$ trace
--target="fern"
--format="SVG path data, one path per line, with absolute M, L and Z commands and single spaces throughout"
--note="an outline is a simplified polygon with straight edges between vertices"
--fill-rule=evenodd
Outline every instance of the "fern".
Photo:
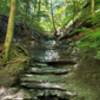
M 98 28 L 94 30 L 87 29 L 84 31 L 86 34 L 81 40 L 77 42 L 78 47 L 82 48 L 83 49 L 95 49 L 96 51 L 96 58 L 99 58 L 100 60 L 100 28 Z

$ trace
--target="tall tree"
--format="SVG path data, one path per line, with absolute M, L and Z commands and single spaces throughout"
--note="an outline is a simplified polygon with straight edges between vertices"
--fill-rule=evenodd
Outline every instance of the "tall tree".
M 95 14 L 95 0 L 91 0 L 91 13 L 93 17 Z
M 14 18 L 15 20 L 14 16 L 15 18 L 16 4 L 16 0 L 10 0 L 10 4 L 11 2 L 10 6 L 10 10 L 8 22 L 7 29 L 6 37 L 5 40 L 3 54 L 4 54 L 3 57 L 4 62 L 8 61 L 9 54 L 11 45 L 13 38 L 14 24 Z

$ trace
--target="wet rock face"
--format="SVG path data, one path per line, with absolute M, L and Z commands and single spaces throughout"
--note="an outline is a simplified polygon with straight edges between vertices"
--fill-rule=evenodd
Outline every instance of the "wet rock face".
M 28 26 L 23 23 L 19 22 L 21 23 L 17 23 L 15 24 L 14 35 L 14 41 L 19 41 L 23 40 L 23 39 L 28 37 L 29 38 L 33 37 L 32 36 L 32 31 Z M 0 15 L 0 42 L 3 42 L 5 38 L 7 28 L 8 18 L 8 17 L 4 15 Z
M 3 16 L 1 14 L 0 17 L 0 42 L 2 42 L 4 40 L 7 27 L 7 20 L 8 20 L 6 16 L 1 17 Z
M 45 63 L 51 63 L 55 64 L 53 63 L 58 64 L 56 63 L 61 64 L 61 63 L 64 64 L 66 63 L 75 64 L 76 60 L 77 62 L 78 56 L 77 58 L 78 50 L 73 47 L 73 43 L 69 44 L 65 43 L 66 44 L 60 43 L 62 44 L 58 43 L 55 43 L 51 42 L 51 44 L 47 41 L 45 42 L 48 42 L 44 44 L 40 44 L 32 49 L 32 59 L 36 61 L 39 61 Z

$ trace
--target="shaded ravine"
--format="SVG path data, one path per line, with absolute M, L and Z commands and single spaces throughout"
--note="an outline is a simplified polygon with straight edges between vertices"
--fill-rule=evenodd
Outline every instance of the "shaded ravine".
M 31 58 L 30 64 L 24 74 L 20 77 L 19 76 L 20 80 L 17 84 L 17 87 L 20 83 L 19 89 L 18 87 L 11 88 L 0 87 L 0 99 L 3 100 L 7 100 L 3 98 L 6 98 L 10 100 L 35 100 L 80 100 L 99 100 L 100 95 L 99 94 L 100 87 L 98 79 L 99 81 L 100 77 L 99 79 L 100 66 L 99 68 L 100 63 L 99 61 L 94 62 L 95 60 L 90 58 L 93 57 L 93 55 L 91 56 L 91 52 L 89 51 L 90 54 L 86 56 L 87 53 L 86 52 L 83 56 L 82 54 L 82 58 L 77 59 L 80 54 L 78 50 L 71 44 L 57 45 L 52 46 L 52 48 L 48 48 L 52 45 L 45 45 L 49 43 L 43 44 L 42 43 L 35 46 L 30 50 L 32 50 L 30 54 L 32 55 L 32 60 Z M 54 53 L 45 53 L 47 52 L 51 51 L 50 50 L 54 52 Z M 55 54 L 55 51 L 58 56 L 58 58 L 56 58 Z M 94 84 L 91 88 L 91 83 L 92 85 L 95 80 L 95 86 Z M 49 56 L 53 56 L 49 58 L 48 59 Z M 81 61 L 81 66 L 80 63 L 80 59 Z M 74 61 L 74 63 L 71 62 L 72 61 Z M 96 78 L 96 74 L 97 72 L 97 76 Z M 43 58 L 47 57 L 46 58 L 46 59 Z M 81 59 L 84 58 L 84 60 Z M 70 60 L 70 64 L 69 61 L 69 59 Z M 60 48 L 63 47 L 62 49 Z M 37 55 L 38 53 L 38 57 Z M 79 62 L 79 66 L 78 64 Z M 95 78 L 94 76 L 95 74 Z M 97 87 L 96 85 L 97 83 Z

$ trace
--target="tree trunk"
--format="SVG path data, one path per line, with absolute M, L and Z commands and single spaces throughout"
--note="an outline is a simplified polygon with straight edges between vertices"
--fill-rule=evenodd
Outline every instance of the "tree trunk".
M 5 40 L 3 54 L 4 52 L 3 58 L 4 62 L 7 62 L 8 60 L 10 50 L 13 37 L 14 25 L 14 21 L 15 17 L 14 19 L 15 15 L 16 5 L 16 0 L 12 0 L 10 1 L 11 3 L 10 10 L 8 22 L 7 29 L 6 36 Z
M 95 0 L 91 0 L 91 13 L 93 17 L 95 14 Z

